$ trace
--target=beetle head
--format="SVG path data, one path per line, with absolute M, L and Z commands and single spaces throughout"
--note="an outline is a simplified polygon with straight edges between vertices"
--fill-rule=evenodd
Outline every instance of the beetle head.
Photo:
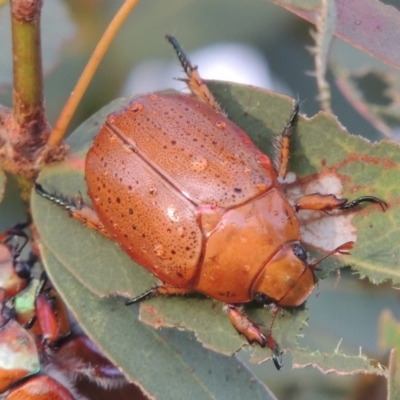
M 329 256 L 335 253 L 346 254 L 352 249 L 354 242 L 347 242 L 336 248 L 321 258 L 312 262 L 308 262 L 307 257 L 307 253 L 300 243 L 297 242 L 286 245 L 279 250 L 271 260 L 267 262 L 259 275 L 255 281 L 252 288 L 253 298 L 256 302 L 263 304 L 275 303 L 279 307 L 295 307 L 301 305 L 308 297 L 311 293 L 315 285 L 315 277 L 314 272 L 320 262 Z
M 255 301 L 264 304 L 273 303 L 283 307 L 299 306 L 306 300 L 313 290 L 315 283 L 314 268 L 310 268 L 307 259 L 307 254 L 304 248 L 298 243 L 290 243 L 281 248 L 270 261 L 266 263 L 263 269 L 255 281 L 253 287 L 253 297 Z

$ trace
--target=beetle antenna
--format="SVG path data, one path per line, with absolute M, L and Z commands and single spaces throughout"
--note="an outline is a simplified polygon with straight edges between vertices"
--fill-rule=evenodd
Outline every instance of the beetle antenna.
M 343 254 L 350 254 L 349 252 L 353 247 L 354 243 L 352 240 L 341 245 L 328 253 L 321 258 L 310 263 L 309 266 L 310 268 L 314 269 L 324 260 L 328 257 L 336 253 Z

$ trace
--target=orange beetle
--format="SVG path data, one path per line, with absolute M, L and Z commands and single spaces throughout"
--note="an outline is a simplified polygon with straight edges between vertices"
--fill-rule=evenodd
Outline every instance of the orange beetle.
M 166 36 L 174 47 L 188 77 L 187 83 L 194 96 L 179 94 L 153 94 L 135 98 L 126 107 L 109 115 L 87 155 L 85 167 L 85 176 L 95 215 L 90 207 L 47 193 L 38 183 L 35 188 L 39 194 L 67 208 L 73 216 L 118 243 L 129 256 L 161 279 L 162 283 L 128 302 L 132 303 L 157 294 L 179 294 L 196 291 L 227 304 L 227 311 L 233 326 L 251 342 L 272 348 L 274 364 L 281 369 L 281 353 L 271 334 L 272 323 L 266 334 L 237 308 L 238 304 L 255 301 L 263 305 L 275 304 L 274 316 L 281 307 L 295 307 L 301 305 L 309 296 L 315 285 L 314 268 L 320 261 L 309 263 L 302 244 L 299 223 L 296 213 L 301 209 L 318 210 L 349 209 L 363 202 L 378 203 L 384 210 L 387 204 L 376 197 L 364 196 L 350 202 L 331 195 L 314 194 L 302 197 L 292 206 L 281 190 L 288 170 L 289 141 L 298 112 L 298 104 L 280 137 L 276 165 L 253 144 L 247 134 L 227 118 L 194 67 L 189 62 L 175 38 Z M 347 253 L 354 243 L 348 242 L 328 253 Z

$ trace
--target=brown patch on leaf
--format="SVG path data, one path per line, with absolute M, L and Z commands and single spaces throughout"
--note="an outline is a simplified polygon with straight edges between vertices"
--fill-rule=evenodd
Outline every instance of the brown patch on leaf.
M 163 327 L 168 326 L 165 321 L 160 315 L 158 309 L 150 305 L 142 303 L 141 305 L 140 318 L 141 321 L 145 320 L 144 321 L 151 326 L 152 326 L 157 329 Z

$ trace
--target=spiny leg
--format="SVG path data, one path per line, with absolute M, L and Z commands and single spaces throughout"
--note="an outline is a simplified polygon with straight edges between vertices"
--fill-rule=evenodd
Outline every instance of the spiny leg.
M 288 121 L 281 134 L 277 139 L 278 142 L 276 147 L 276 152 L 275 165 L 277 172 L 279 181 L 282 182 L 285 178 L 287 174 L 288 170 L 289 161 L 290 155 L 290 139 L 292 135 L 294 126 L 297 116 L 299 112 L 300 103 L 298 100 L 295 105 L 292 113 Z
M 239 334 L 244 335 L 250 344 L 256 342 L 262 347 L 268 346 L 272 352 L 272 358 L 275 365 L 278 370 L 282 369 L 283 366 L 282 361 L 282 353 L 280 350 L 279 346 L 272 337 L 272 327 L 276 317 L 280 309 L 279 307 L 275 307 L 273 311 L 272 321 L 268 330 L 267 335 L 265 335 L 261 332 L 260 327 L 249 319 L 244 313 L 240 311 L 236 305 L 232 304 L 227 304 L 227 310 L 228 316 L 232 324 Z
M 218 103 L 199 74 L 196 66 L 192 66 L 192 65 L 175 37 L 168 35 L 166 35 L 167 40 L 171 43 L 185 72 L 189 79 L 179 79 L 185 82 L 195 97 L 207 103 L 214 109 L 218 112 L 222 112 L 222 111 Z
M 112 239 L 110 235 L 106 230 L 103 224 L 99 219 L 95 211 L 91 207 L 84 203 L 81 196 L 78 197 L 77 201 L 47 192 L 39 183 L 35 183 L 35 190 L 37 194 L 46 199 L 51 201 L 56 204 L 64 208 L 69 212 L 71 217 L 78 220 L 88 227 L 95 230 L 100 233 L 107 238 Z
M 139 295 L 127 301 L 126 301 L 125 305 L 129 305 L 155 297 L 162 295 L 181 295 L 190 293 L 193 290 L 175 287 L 167 284 L 160 284 L 162 285 L 157 285 L 153 287 Z
M 366 202 L 378 204 L 384 212 L 388 207 L 386 202 L 376 197 L 372 196 L 362 196 L 352 201 L 348 201 L 348 199 L 344 198 L 339 198 L 332 194 L 322 195 L 324 194 L 315 193 L 314 194 L 306 195 L 300 198 L 296 201 L 295 206 L 296 211 L 303 210 L 325 211 L 326 212 L 334 210 L 343 210 L 350 209 L 355 207 L 361 203 Z

